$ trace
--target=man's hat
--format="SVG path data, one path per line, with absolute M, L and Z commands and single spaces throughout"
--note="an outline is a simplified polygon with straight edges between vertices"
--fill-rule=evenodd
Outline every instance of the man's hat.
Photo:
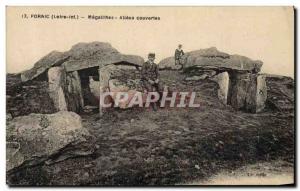
M 148 56 L 148 58 L 155 58 L 155 53 L 149 53 Z

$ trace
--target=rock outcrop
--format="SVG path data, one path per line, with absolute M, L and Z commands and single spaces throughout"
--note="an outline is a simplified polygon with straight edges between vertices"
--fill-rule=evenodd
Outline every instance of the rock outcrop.
M 100 88 L 101 92 L 105 91 L 109 86 L 109 80 L 114 79 L 118 80 L 121 83 L 127 83 L 130 88 L 137 89 L 141 89 L 140 83 L 140 72 L 137 67 L 129 65 L 116 65 L 112 64 L 107 66 L 103 67 L 99 70 L 100 82 Z
M 38 164 L 44 162 L 50 163 L 60 161 L 70 157 L 73 157 L 83 155 L 87 155 L 93 153 L 93 149 L 92 142 L 93 138 L 86 129 L 82 127 L 80 116 L 72 112 L 63 111 L 53 114 L 32 114 L 25 116 L 17 117 L 7 122 L 6 132 L 7 134 L 7 172 L 15 169 Z
M 295 104 L 294 99 L 295 87 L 295 83 L 294 81 L 291 77 L 283 76 L 266 74 L 266 81 L 268 89 L 267 90 L 267 99 L 266 103 L 267 105 L 267 109 L 274 111 L 285 112 L 289 112 L 293 113 Z

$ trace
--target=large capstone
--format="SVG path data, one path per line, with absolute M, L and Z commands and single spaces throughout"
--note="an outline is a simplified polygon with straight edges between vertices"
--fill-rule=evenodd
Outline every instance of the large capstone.
M 224 71 L 229 70 L 250 71 L 255 73 L 259 72 L 262 65 L 262 62 L 258 60 L 252 60 L 244 56 L 236 55 L 230 55 L 226 53 L 222 52 L 218 50 L 214 47 L 210 48 L 204 49 L 188 52 L 185 55 L 185 60 L 183 64 L 183 70 L 187 71 L 193 69 L 201 69 L 206 70 L 211 69 L 222 70 Z M 174 57 L 169 57 L 162 60 L 159 64 L 159 69 L 173 69 L 175 70 L 179 68 L 175 65 L 175 61 Z
M 50 67 L 54 66 L 58 66 L 60 65 L 69 59 L 69 55 L 57 51 L 53 51 L 51 52 L 42 58 L 37 62 L 34 65 L 34 67 L 21 73 L 21 80 L 24 82 L 31 80 L 46 72 Z
M 127 55 L 121 54 L 118 50 L 111 46 L 111 44 L 102 42 L 92 42 L 90 43 L 79 43 L 75 45 L 67 52 L 65 54 L 69 55 L 69 59 L 65 62 L 63 64 L 67 71 L 76 71 L 81 70 L 86 68 L 97 67 L 103 67 L 111 64 L 124 62 L 134 64 L 132 65 L 141 66 L 144 61 L 142 57 L 133 55 Z
M 80 116 L 72 112 L 62 111 L 54 114 L 31 114 L 27 116 L 22 116 L 14 118 L 11 120 L 7 121 L 6 131 L 7 135 L 6 142 L 7 140 L 7 171 L 19 168 L 38 164 L 43 162 L 50 163 L 61 161 L 67 158 L 90 154 L 94 152 L 93 143 L 94 139 L 82 125 Z

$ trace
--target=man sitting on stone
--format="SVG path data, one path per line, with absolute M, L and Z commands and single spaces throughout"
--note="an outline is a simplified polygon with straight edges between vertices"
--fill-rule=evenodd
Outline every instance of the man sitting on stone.
M 149 53 L 148 55 L 148 59 L 143 65 L 141 71 L 141 79 L 144 87 L 147 91 L 148 92 L 159 92 L 161 89 L 161 85 L 159 79 L 159 68 L 157 64 L 155 62 L 154 64 L 155 57 L 155 53 Z M 154 104 L 153 107 L 154 110 L 158 109 L 157 108 L 156 104 Z
M 183 64 L 183 59 L 184 53 L 182 49 L 182 45 L 180 44 L 179 44 L 177 49 L 175 51 L 175 57 L 174 55 L 175 59 L 175 65 L 183 65 L 184 63 Z

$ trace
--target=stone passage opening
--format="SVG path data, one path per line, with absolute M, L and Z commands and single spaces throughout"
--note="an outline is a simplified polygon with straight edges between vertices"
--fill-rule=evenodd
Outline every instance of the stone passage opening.
M 99 79 L 99 71 L 98 73 L 99 67 L 92 67 L 90 68 L 83 69 L 79 71 L 78 71 L 81 82 L 82 93 L 83 97 L 84 106 L 93 106 L 98 107 L 99 105 L 99 94 L 100 96 L 99 88 L 100 84 Z

